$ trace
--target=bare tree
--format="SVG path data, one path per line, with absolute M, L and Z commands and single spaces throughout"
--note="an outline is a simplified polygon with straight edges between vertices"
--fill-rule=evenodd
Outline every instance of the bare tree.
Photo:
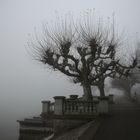
M 125 66 L 119 63 L 119 60 L 115 58 L 116 49 L 120 44 L 119 39 L 115 37 L 114 28 L 111 26 L 104 26 L 100 20 L 96 25 L 91 16 L 88 16 L 85 20 L 81 20 L 81 22 L 75 23 L 72 21 L 66 22 L 66 20 L 62 21 L 61 24 L 58 24 L 50 29 L 47 24 L 43 27 L 44 35 L 42 39 L 37 39 L 37 44 L 33 44 L 35 59 L 43 63 L 48 65 L 52 69 L 57 70 L 70 77 L 74 83 L 80 83 L 83 88 L 84 94 L 84 100 L 91 100 L 92 98 L 91 90 L 91 86 L 94 85 L 98 86 L 101 96 L 105 96 L 104 89 L 104 84 L 105 78 L 109 76 L 114 78 L 115 77 L 127 76 L 131 68 L 135 66 L 135 61 L 133 61 L 131 66 Z
M 140 82 L 140 72 L 139 70 L 140 66 L 139 68 L 140 64 L 140 52 L 139 48 L 140 44 L 138 43 L 136 43 L 136 50 L 134 55 L 136 56 L 136 61 L 135 66 L 137 67 L 135 67 L 128 72 L 127 76 L 123 76 L 122 74 L 121 78 L 118 79 L 118 78 L 113 79 L 112 82 L 112 87 L 115 88 L 121 89 L 126 91 L 124 93 L 128 98 L 132 99 L 131 93 L 131 89 L 135 84 Z

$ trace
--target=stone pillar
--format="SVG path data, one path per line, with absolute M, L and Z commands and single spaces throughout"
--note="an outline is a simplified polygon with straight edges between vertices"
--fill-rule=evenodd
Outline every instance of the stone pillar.
M 43 113 L 48 114 L 50 111 L 50 101 L 42 101 L 42 114 L 45 114 Z
M 64 103 L 65 97 L 63 96 L 55 96 L 54 99 L 55 99 L 54 106 L 54 114 L 57 115 L 63 115 L 64 113 Z
M 100 114 L 108 114 L 109 112 L 108 98 L 109 97 L 99 97 L 99 102 L 97 106 L 97 112 Z
M 112 104 L 114 103 L 114 95 L 113 94 L 109 94 L 108 98 L 109 96 L 109 103 Z

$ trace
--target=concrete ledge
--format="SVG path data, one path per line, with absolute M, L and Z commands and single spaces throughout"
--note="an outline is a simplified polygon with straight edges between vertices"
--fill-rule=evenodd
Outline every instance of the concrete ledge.
M 91 121 L 90 122 L 85 124 L 81 126 L 71 130 L 71 131 L 66 132 L 63 134 L 59 136 L 53 138 L 53 140 L 76 140 L 74 139 L 79 140 L 86 140 L 88 137 L 88 140 L 92 140 L 95 135 L 97 131 L 104 119 L 103 117 L 98 117 L 100 118 L 95 119 L 97 120 Z
M 79 115 L 81 114 L 73 115 L 61 115 L 47 114 L 44 113 L 43 116 L 45 119 L 55 119 L 68 120 L 66 119 L 75 120 L 89 120 L 89 121 L 93 120 L 98 117 L 99 114 L 95 113 L 90 115 L 84 114 L 86 115 Z
M 93 140 L 93 139 L 99 128 L 104 119 L 105 118 L 101 117 L 99 118 L 93 122 L 91 122 L 90 126 L 83 132 L 85 133 L 81 133 L 83 134 L 79 136 L 78 140 L 86 140 L 88 137 L 88 140 Z

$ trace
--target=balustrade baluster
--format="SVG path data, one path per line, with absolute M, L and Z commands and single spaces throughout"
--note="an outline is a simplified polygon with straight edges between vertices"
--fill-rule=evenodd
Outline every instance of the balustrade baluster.
M 64 111 L 68 114 L 79 114 L 77 113 L 84 114 L 91 114 L 95 112 L 96 112 L 96 104 L 94 104 L 94 102 L 85 101 L 73 100 L 66 100 L 64 106 Z
M 91 110 L 92 114 L 94 111 L 93 107 L 94 105 L 92 101 L 91 106 Z
M 72 102 L 72 112 L 74 112 L 74 102 Z
M 67 102 L 65 102 L 65 112 L 67 112 Z
M 68 114 L 70 111 L 70 102 L 68 102 Z
M 86 111 L 86 103 L 85 102 L 81 103 L 83 104 L 83 113 L 87 112 Z
M 90 102 L 90 113 L 92 113 L 92 102 Z

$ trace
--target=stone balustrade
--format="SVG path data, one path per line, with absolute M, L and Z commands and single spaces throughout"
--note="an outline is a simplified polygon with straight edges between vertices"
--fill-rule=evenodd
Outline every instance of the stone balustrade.
M 93 102 L 87 101 L 73 100 L 65 100 L 64 107 L 64 114 L 89 114 L 96 113 L 97 112 L 95 103 Z
M 92 114 L 97 112 L 96 105 L 97 104 L 93 101 L 86 101 L 78 99 L 78 95 L 70 95 L 70 98 L 67 99 L 63 96 L 58 96 L 54 97 L 55 101 L 54 106 L 54 114 L 58 115 L 75 114 L 75 115 L 78 114 Z
M 108 112 L 108 103 L 113 103 L 113 95 L 110 95 L 103 98 L 101 98 L 97 96 L 93 96 L 93 101 L 85 101 L 81 99 L 83 98 L 78 98 L 78 95 L 70 95 L 70 98 L 67 98 L 63 96 L 55 96 L 54 99 L 55 100 L 54 103 L 52 103 L 49 101 L 42 101 L 42 114 L 47 114 L 64 115 L 71 115 L 84 114 L 88 114 L 88 115 L 96 113 L 103 114 L 109 113 Z

